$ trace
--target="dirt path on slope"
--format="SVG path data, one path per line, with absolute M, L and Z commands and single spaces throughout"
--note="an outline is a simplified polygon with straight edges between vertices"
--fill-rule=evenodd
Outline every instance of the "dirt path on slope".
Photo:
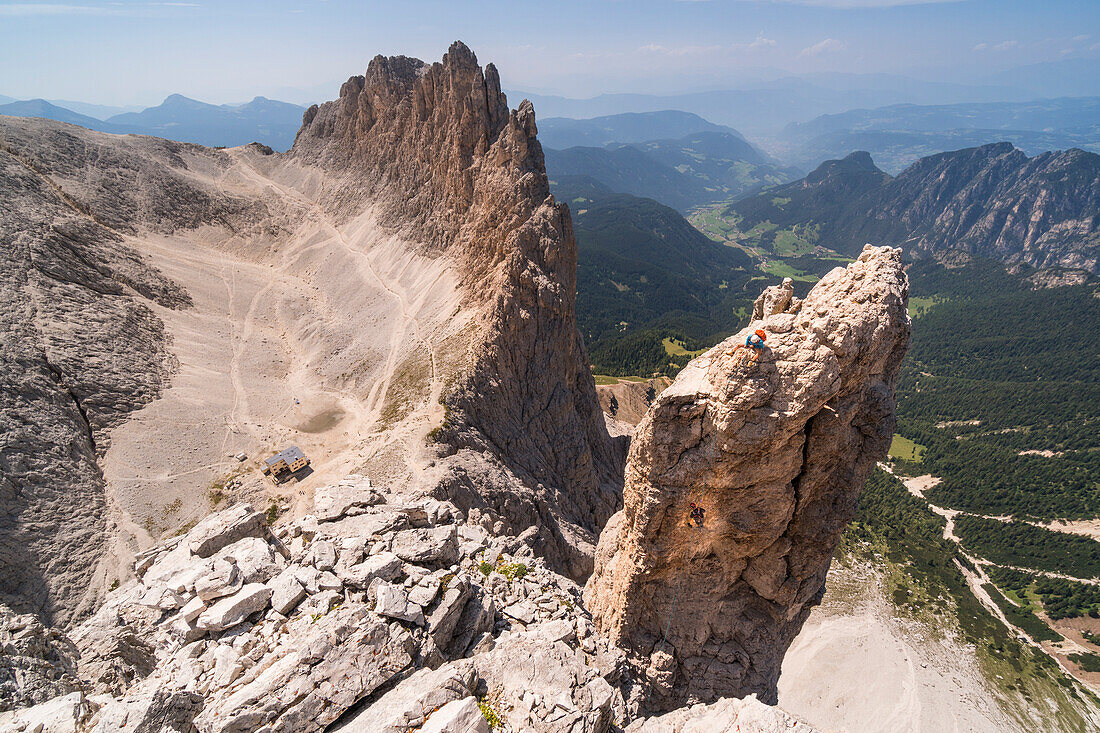
M 246 234 L 211 227 L 167 236 L 149 233 L 126 237 L 126 243 L 192 294 L 193 307 L 176 311 L 149 305 L 165 323 L 171 355 L 179 362 L 164 392 L 112 432 L 110 449 L 103 462 L 116 530 L 124 540 L 114 554 L 123 568 L 125 548 L 140 549 L 189 525 L 234 496 L 247 496 L 262 510 L 274 502 L 297 514 L 307 512 L 313 487 L 344 477 L 388 444 L 406 476 L 421 469 L 425 415 L 443 409 L 436 401 L 443 388 L 436 347 L 421 320 L 425 307 L 455 308 L 448 298 L 450 280 L 412 291 L 403 279 L 436 282 L 448 271 L 446 262 L 424 262 L 403 239 L 381 239 L 368 212 L 356 220 L 351 235 L 337 227 L 312 199 L 257 172 L 241 151 L 227 151 L 234 164 L 202 178 L 225 195 L 254 197 L 282 215 L 278 237 L 244 229 Z M 417 426 L 379 430 L 379 418 L 391 394 L 395 373 L 414 347 L 422 350 L 427 388 L 418 403 Z M 291 444 L 299 445 L 311 460 L 312 474 L 277 487 L 259 473 L 261 459 Z M 382 254 L 387 266 L 378 267 L 371 250 L 381 241 L 388 249 Z M 240 452 L 248 457 L 242 464 L 232 457 Z

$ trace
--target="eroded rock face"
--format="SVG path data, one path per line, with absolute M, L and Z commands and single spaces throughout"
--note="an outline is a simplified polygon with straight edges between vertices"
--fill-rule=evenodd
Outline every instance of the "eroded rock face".
M 452 448 L 437 492 L 464 510 L 477 509 L 487 525 L 515 535 L 533 526 L 538 530 L 528 541 L 557 566 L 577 578 L 589 572 L 596 533 L 618 505 L 624 442 L 609 439 L 597 402 L 585 348 L 575 325 L 576 247 L 569 210 L 551 197 L 532 106 L 526 102 L 510 112 L 495 66 L 480 67 L 472 51 L 456 42 L 440 62 L 432 64 L 405 57 L 375 57 L 364 76 L 351 77 L 342 87 L 339 99 L 308 110 L 290 156 L 332 172 L 339 182 L 324 201 L 336 212 L 351 212 L 347 202 L 365 196 L 376 202 L 382 223 L 423 243 L 429 251 L 444 252 L 458 259 L 466 283 L 465 300 L 484 313 L 469 341 L 468 364 L 445 399 L 449 414 L 440 438 Z
M 691 362 L 657 400 L 635 432 L 628 459 L 623 511 L 613 517 L 601 536 L 595 572 L 586 589 L 586 602 L 599 629 L 628 652 L 649 678 L 651 710 L 754 693 L 774 704 L 782 656 L 822 593 L 832 553 L 873 464 L 886 454 L 894 428 L 894 388 L 908 343 L 907 284 L 898 249 L 866 247 L 858 261 L 823 278 L 801 304 L 773 293 L 756 304 L 765 317 L 747 328 L 767 331 L 767 348 L 754 364 L 742 348 L 745 332 L 732 337 Z M 694 526 L 689 520 L 692 502 L 706 510 L 702 527 Z

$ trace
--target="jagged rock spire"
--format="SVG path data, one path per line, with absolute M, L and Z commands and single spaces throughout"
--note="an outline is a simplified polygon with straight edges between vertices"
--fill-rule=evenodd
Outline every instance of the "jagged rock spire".
M 586 590 L 586 601 L 600 630 L 630 653 L 649 678 L 653 709 L 754 693 L 774 704 L 781 660 L 822 591 L 832 553 L 874 463 L 886 454 L 894 429 L 894 388 L 909 339 L 908 288 L 898 249 L 869 247 L 846 269 L 838 268 L 819 281 L 802 304 L 788 298 L 784 309 L 757 304 L 766 317 L 691 362 L 655 402 L 635 432 L 627 462 L 624 510 L 613 517 L 600 538 L 595 571 Z M 768 345 L 756 363 L 739 346 L 753 329 L 765 329 Z M 689 522 L 692 502 L 706 510 L 702 528 Z

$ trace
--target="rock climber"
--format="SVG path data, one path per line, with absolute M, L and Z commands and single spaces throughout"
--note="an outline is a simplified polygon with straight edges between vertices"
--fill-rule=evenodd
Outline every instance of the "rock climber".
M 705 510 L 702 506 L 697 506 L 694 502 L 690 504 L 691 509 L 690 514 L 690 519 L 696 526 L 701 527 L 703 526 L 705 517 Z
M 736 347 L 735 353 L 745 349 L 750 355 L 748 362 L 754 363 L 758 361 L 763 352 L 764 344 L 766 338 L 766 334 L 763 330 L 759 329 L 747 337 L 745 343 Z
M 751 348 L 761 351 L 763 350 L 765 339 L 766 341 L 766 334 L 763 330 L 758 329 L 746 339 L 745 346 Z

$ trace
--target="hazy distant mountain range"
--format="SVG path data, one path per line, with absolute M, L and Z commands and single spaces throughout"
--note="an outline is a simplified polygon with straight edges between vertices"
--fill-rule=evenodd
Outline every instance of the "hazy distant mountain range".
M 677 141 L 699 133 L 718 133 L 742 139 L 741 130 L 773 156 L 768 165 L 806 170 L 855 150 L 868 150 L 883 169 L 895 174 L 922 156 L 1005 140 L 1030 154 L 1073 147 L 1100 152 L 1100 62 L 1076 59 L 1022 67 L 969 83 L 930 82 L 892 74 L 852 74 L 825 72 L 794 76 L 777 69 L 757 69 L 730 84 L 738 88 L 669 95 L 605 94 L 584 100 L 509 91 L 513 106 L 525 96 L 534 102 L 539 118 L 539 138 L 545 148 L 561 150 L 580 147 L 599 149 L 659 141 Z M 173 93 L 157 106 L 142 110 L 58 99 L 17 100 L 0 94 L 0 114 L 46 117 L 108 132 L 146 134 L 214 146 L 232 146 L 258 141 L 281 151 L 291 146 L 306 107 L 259 97 L 242 105 L 213 105 Z M 678 170 L 684 187 L 676 204 L 668 195 L 657 198 L 675 205 L 746 193 L 758 184 L 790 179 L 790 175 L 746 170 L 746 166 L 760 166 L 730 144 L 730 150 L 702 153 L 695 146 L 651 145 L 645 153 L 671 167 L 687 165 L 692 170 Z M 587 153 L 592 160 L 560 174 L 593 174 L 596 166 L 610 167 L 617 157 L 627 170 L 594 177 L 618 192 L 626 189 L 613 181 L 615 175 L 633 176 L 640 162 L 632 153 Z M 643 171 L 632 193 L 651 195 L 643 180 L 657 176 L 676 181 L 678 176 L 659 171 Z M 1063 95 L 1076 98 L 1035 99 Z
M 539 124 L 539 135 L 545 150 L 548 173 L 554 180 L 580 176 L 598 183 L 609 191 L 654 199 L 683 212 L 700 205 L 729 201 L 765 186 L 786 182 L 801 175 L 801 170 L 785 167 L 748 141 L 735 129 L 714 124 L 696 115 L 677 111 L 660 111 L 647 113 L 627 113 L 584 120 L 551 118 Z
M 27 117 L 41 117 L 66 122 L 102 132 L 143 134 L 212 146 L 236 146 L 258 141 L 278 150 L 289 148 L 301 124 L 305 107 L 259 97 L 241 105 L 213 105 L 175 94 L 170 96 L 160 105 L 135 112 L 116 114 L 104 120 L 40 99 L 0 103 L 0 114 Z M 111 110 L 98 105 L 78 105 L 88 110 Z
M 569 176 L 584 176 L 597 181 L 611 191 L 654 199 L 682 211 L 703 205 L 731 200 L 765 186 L 786 182 L 800 175 L 799 170 L 782 167 L 736 134 L 717 132 L 700 132 L 677 139 L 652 140 L 628 144 L 612 143 L 604 147 L 577 146 L 561 150 L 545 148 L 547 170 L 552 179 Z
M 874 109 L 856 109 L 833 115 L 823 115 L 807 122 L 788 125 L 771 145 L 772 152 L 790 164 L 809 170 L 827 160 L 841 158 L 855 150 L 869 151 L 881 168 L 894 175 L 923 156 L 998 142 L 1010 142 L 1030 155 L 1076 147 L 1100 153 L 1100 97 L 1084 97 L 1034 100 L 1025 102 L 972 103 L 946 105 L 896 105 Z
M 697 115 L 677 110 L 663 110 L 651 112 L 615 114 L 587 119 L 578 119 L 563 117 L 552 117 L 538 120 L 539 139 L 544 148 L 562 149 L 579 146 L 600 147 L 615 143 L 623 144 L 663 139 L 676 139 L 696 133 L 707 132 L 727 133 L 743 139 L 742 135 L 731 127 L 715 124 Z

